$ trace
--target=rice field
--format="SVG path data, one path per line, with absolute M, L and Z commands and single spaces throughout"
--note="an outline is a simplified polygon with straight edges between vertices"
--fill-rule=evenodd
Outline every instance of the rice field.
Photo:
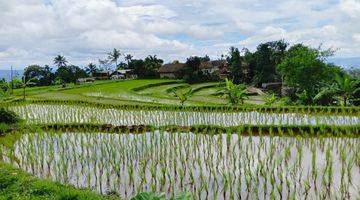
M 155 130 L 140 134 L 127 133 L 83 132 L 43 132 L 24 134 L 15 144 L 13 150 L 7 150 L 5 161 L 14 165 L 41 178 L 46 178 L 66 184 L 70 184 L 80 188 L 89 188 L 103 194 L 114 192 L 119 193 L 121 197 L 128 198 L 141 191 L 164 192 L 170 197 L 185 191 L 191 193 L 194 199 L 356 199 L 360 197 L 360 142 L 359 138 L 337 137 L 281 137 L 265 135 L 261 136 L 244 136 L 241 131 L 218 134 L 202 134 L 191 132 L 171 132 Z
M 352 115 L 344 113 L 340 114 L 291 113 L 291 112 L 286 113 L 250 111 L 234 112 L 235 111 L 225 112 L 193 111 L 155 110 L 140 110 L 90 107 L 88 106 L 53 104 L 27 104 L 25 105 L 10 106 L 9 108 L 18 114 L 29 123 L 40 124 L 63 123 L 86 123 L 111 124 L 116 126 L 127 125 L 144 125 L 161 126 L 172 125 L 183 126 L 206 125 L 213 125 L 227 127 L 245 125 L 332 125 L 336 126 L 353 125 L 360 125 L 360 119 L 358 115 Z
M 360 199 L 360 147 L 359 130 L 360 120 L 359 109 L 354 107 L 343 108 L 331 107 L 228 107 L 211 106 L 205 107 L 194 106 L 190 107 L 134 105 L 119 106 L 72 101 L 30 101 L 3 105 L 18 114 L 29 128 L 15 131 L 0 140 L 0 160 L 42 179 L 47 179 L 81 188 L 89 189 L 101 194 L 118 194 L 121 198 L 128 199 L 141 192 L 165 193 L 167 200 L 185 192 L 195 199 Z

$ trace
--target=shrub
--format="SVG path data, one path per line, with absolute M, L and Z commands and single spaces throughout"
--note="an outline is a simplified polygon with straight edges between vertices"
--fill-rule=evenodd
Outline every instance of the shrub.
M 9 124 L 14 124 L 19 122 L 20 120 L 19 116 L 14 112 L 6 109 L 4 108 L 0 108 L 0 123 Z

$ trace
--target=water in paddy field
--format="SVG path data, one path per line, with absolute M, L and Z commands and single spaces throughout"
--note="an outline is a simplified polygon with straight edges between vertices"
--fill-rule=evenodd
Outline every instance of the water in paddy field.
M 175 125 L 182 126 L 205 125 L 215 125 L 224 127 L 244 125 L 334 125 L 338 126 L 345 125 L 356 125 L 360 124 L 360 118 L 357 116 L 335 115 L 323 114 L 325 115 L 292 113 L 263 113 L 254 111 L 252 112 L 206 112 L 184 111 L 164 111 L 160 110 L 146 111 L 132 110 L 110 109 L 103 109 L 92 107 L 88 107 L 72 105 L 55 105 L 33 104 L 30 105 L 9 107 L 29 123 L 88 123 L 111 124 L 116 126 L 127 125 L 151 125 L 156 126 Z
M 227 134 L 211 135 L 188 133 L 173 133 L 156 131 L 143 134 L 78 133 L 47 133 L 23 135 L 21 139 L 16 143 L 14 153 L 9 151 L 5 161 L 38 176 L 74 185 L 79 188 L 90 188 L 104 194 L 109 192 L 114 191 L 127 198 L 141 191 L 163 192 L 170 196 L 183 192 L 189 192 L 197 199 L 267 199 L 271 198 L 280 199 L 305 199 L 356 199 L 360 197 L 360 138 L 317 138 L 253 136 L 249 137 L 236 134 Z

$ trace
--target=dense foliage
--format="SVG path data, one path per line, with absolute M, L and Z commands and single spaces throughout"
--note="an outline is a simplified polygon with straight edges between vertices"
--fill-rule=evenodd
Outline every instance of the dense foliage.
M 207 73 L 201 70 L 200 67 L 201 63 L 210 61 L 210 59 L 208 56 L 200 57 L 196 56 L 192 56 L 186 59 L 188 60 L 186 61 L 185 66 L 180 72 L 181 76 L 183 77 L 184 81 L 191 84 L 196 83 L 204 82 L 215 81 L 219 80 L 217 76 L 212 74 Z
M 161 66 L 163 64 L 163 60 L 156 57 L 158 56 L 155 55 L 153 56 L 149 55 L 149 56 L 144 59 L 145 60 L 139 59 L 131 59 L 129 55 L 128 58 L 128 67 L 129 69 L 133 69 L 135 74 L 140 78 L 155 78 L 159 77 L 158 70 Z
M 244 49 L 244 55 L 240 57 L 240 53 L 238 49 L 231 46 L 230 50 L 228 59 L 227 59 L 230 67 L 231 75 L 235 83 L 251 83 L 257 86 L 261 86 L 262 83 L 264 83 L 280 81 L 280 77 L 276 70 L 276 66 L 280 63 L 285 56 L 286 51 L 288 44 L 282 40 L 264 43 L 258 45 L 258 46 L 255 52 L 251 52 L 247 49 Z

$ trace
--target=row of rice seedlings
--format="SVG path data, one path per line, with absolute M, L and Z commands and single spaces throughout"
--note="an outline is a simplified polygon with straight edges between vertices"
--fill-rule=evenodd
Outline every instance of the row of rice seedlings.
M 143 110 L 150 111 L 154 110 L 177 111 L 183 111 L 206 112 L 249 112 L 254 111 L 268 113 L 290 113 L 311 114 L 315 114 L 350 115 L 359 115 L 360 109 L 359 107 L 343 107 L 321 106 L 287 106 L 281 107 L 277 106 L 273 107 L 259 105 L 245 106 L 247 107 L 242 106 L 238 107 L 234 106 L 188 106 L 160 105 L 116 105 L 96 103 L 74 100 L 32 100 L 34 101 L 4 103 L 0 104 L 0 106 L 12 106 L 16 105 L 18 106 L 27 105 L 31 103 L 37 104 L 56 105 L 60 105 L 87 106 L 99 108 L 104 109 L 111 109 L 134 110 Z
M 360 170 L 357 160 L 360 155 L 359 139 L 355 138 L 294 137 L 252 136 L 252 128 L 246 131 L 251 136 L 244 136 L 242 131 L 235 133 L 229 132 L 222 134 L 215 135 L 210 132 L 201 134 L 174 132 L 154 131 L 142 134 L 111 134 L 90 132 L 86 133 L 41 133 L 25 135 L 16 145 L 13 154 L 19 160 L 15 162 L 10 155 L 6 160 L 23 169 L 38 176 L 74 185 L 80 188 L 85 187 L 94 189 L 101 193 L 115 192 L 124 197 L 129 197 L 141 191 L 164 192 L 171 196 L 184 191 L 191 192 L 196 199 L 210 198 L 215 199 L 257 199 L 261 198 L 286 199 L 296 199 L 305 197 L 309 199 L 332 199 L 336 198 L 349 199 L 356 198 L 359 187 Z
M 93 107 L 87 107 L 72 105 L 47 105 L 33 104 L 22 106 L 13 106 L 9 108 L 31 123 L 43 124 L 54 123 L 86 123 L 109 124 L 118 126 L 125 125 L 148 125 L 159 126 L 174 125 L 183 126 L 206 125 L 214 125 L 226 127 L 245 125 L 332 125 L 337 126 L 352 125 L 356 125 L 360 124 L 360 116 L 334 115 L 314 115 L 291 113 L 279 113 L 271 112 L 267 113 L 257 112 L 189 112 L 177 111 L 151 110 L 130 110 L 108 109 L 101 109 Z

